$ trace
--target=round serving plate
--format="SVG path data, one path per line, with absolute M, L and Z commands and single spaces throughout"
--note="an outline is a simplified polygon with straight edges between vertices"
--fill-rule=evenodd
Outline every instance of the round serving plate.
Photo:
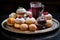
M 11 32 L 17 33 L 28 34 L 33 34 L 44 33 L 52 31 L 58 28 L 59 28 L 59 22 L 55 19 L 53 19 L 53 26 L 52 27 L 40 30 L 37 30 L 33 32 L 29 31 L 21 31 L 18 29 L 8 26 L 6 24 L 7 19 L 5 19 L 1 24 L 3 29 L 4 29 Z

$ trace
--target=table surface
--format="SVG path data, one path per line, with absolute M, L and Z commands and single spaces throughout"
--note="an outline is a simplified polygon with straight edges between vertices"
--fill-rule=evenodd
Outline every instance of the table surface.
M 27 35 L 23 34 L 18 34 L 7 31 L 2 28 L 0 24 L 0 40 L 5 40 L 3 39 L 10 40 L 60 40 L 60 27 L 57 29 L 53 31 L 47 33 L 39 34 L 35 34 L 29 35 L 25 34 Z M 56 19 L 60 22 L 59 17 L 60 14 L 58 13 L 59 14 L 55 13 L 52 13 L 53 17 Z M 0 23 L 9 16 L 6 15 L 5 15 L 1 16 L 0 20 L 1 18 Z

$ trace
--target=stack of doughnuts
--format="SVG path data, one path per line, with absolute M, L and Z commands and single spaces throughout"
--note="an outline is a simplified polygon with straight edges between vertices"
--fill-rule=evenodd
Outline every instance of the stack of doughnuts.
M 16 11 L 16 13 L 12 12 L 9 16 L 9 19 L 8 17 L 6 24 L 7 22 L 7 25 L 11 26 L 20 30 L 25 31 L 29 31 L 27 30 L 32 31 L 38 30 L 36 29 L 38 28 L 36 24 L 36 23 L 41 25 L 44 24 L 45 24 L 45 26 L 49 28 L 50 27 L 53 25 L 52 19 L 52 15 L 47 12 L 45 12 L 40 16 L 36 19 L 32 16 L 32 12 L 30 11 L 26 11 L 26 9 L 22 7 L 20 9 L 19 7 Z M 43 22 L 42 23 L 42 21 L 43 21 Z

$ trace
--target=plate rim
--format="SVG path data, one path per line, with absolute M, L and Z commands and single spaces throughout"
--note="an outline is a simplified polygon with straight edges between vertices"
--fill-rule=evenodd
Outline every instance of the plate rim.
M 38 30 L 34 32 L 30 32 L 28 33 L 24 31 L 17 32 L 15 31 L 10 30 L 6 28 L 5 28 L 3 24 L 8 20 L 6 18 L 1 24 L 2 28 L 8 31 L 16 33 L 28 34 L 32 34 L 43 33 L 49 32 L 54 30 L 58 28 L 59 28 L 60 24 L 59 26 L 59 21 L 55 19 L 52 20 L 54 21 L 58 24 L 57 27 L 55 27 L 54 29 L 48 28 L 52 30 L 47 30 L 46 28 L 44 32 L 44 30 Z

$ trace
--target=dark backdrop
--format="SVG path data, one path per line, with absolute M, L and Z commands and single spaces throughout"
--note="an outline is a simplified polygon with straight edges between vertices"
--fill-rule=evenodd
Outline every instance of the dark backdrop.
M 35 1 L 33 0 L 0 0 L 0 23 L 5 19 L 6 19 L 11 12 L 15 12 L 18 7 L 21 6 L 27 9 L 27 11 L 30 7 L 29 3 L 32 1 Z M 36 0 L 42 2 L 45 6 L 45 11 L 46 11 L 50 12 L 53 16 L 53 18 L 58 19 L 56 20 L 60 21 L 60 1 L 58 0 Z M 1 26 L 0 24 L 0 40 L 2 39 L 6 39 L 6 40 L 8 39 L 4 36 L 3 36 L 1 32 L 3 32 L 3 28 L 2 30 Z M 55 36 L 56 37 L 49 39 L 52 40 L 60 40 L 60 35 L 59 35 Z M 11 38 L 7 36 L 10 40 Z M 54 33 L 53 31 L 52 33 Z M 55 30 L 55 32 L 56 32 L 56 31 Z M 7 33 L 8 33 L 8 32 L 7 31 Z M 50 32 L 50 34 L 51 34 L 51 33 Z M 20 34 L 20 36 L 21 36 L 21 35 Z M 28 39 L 29 39 L 29 38 L 28 37 Z M 39 39 L 39 38 L 38 37 L 38 39 Z M 18 38 L 18 40 L 19 40 L 19 39 Z
M 59 18 L 58 17 L 58 16 L 60 16 L 60 15 L 59 12 L 60 14 L 60 9 L 59 11 L 60 7 L 60 1 L 58 0 L 0 0 L 0 16 L 2 17 L 4 15 L 8 15 L 12 12 L 15 12 L 18 7 L 21 6 L 27 9 L 31 8 L 30 7 L 29 3 L 32 1 L 38 1 L 42 2 L 45 6 L 45 11 L 47 11 L 51 13 L 53 15 L 57 17 L 57 18 L 58 18 L 58 21 L 60 17 Z

